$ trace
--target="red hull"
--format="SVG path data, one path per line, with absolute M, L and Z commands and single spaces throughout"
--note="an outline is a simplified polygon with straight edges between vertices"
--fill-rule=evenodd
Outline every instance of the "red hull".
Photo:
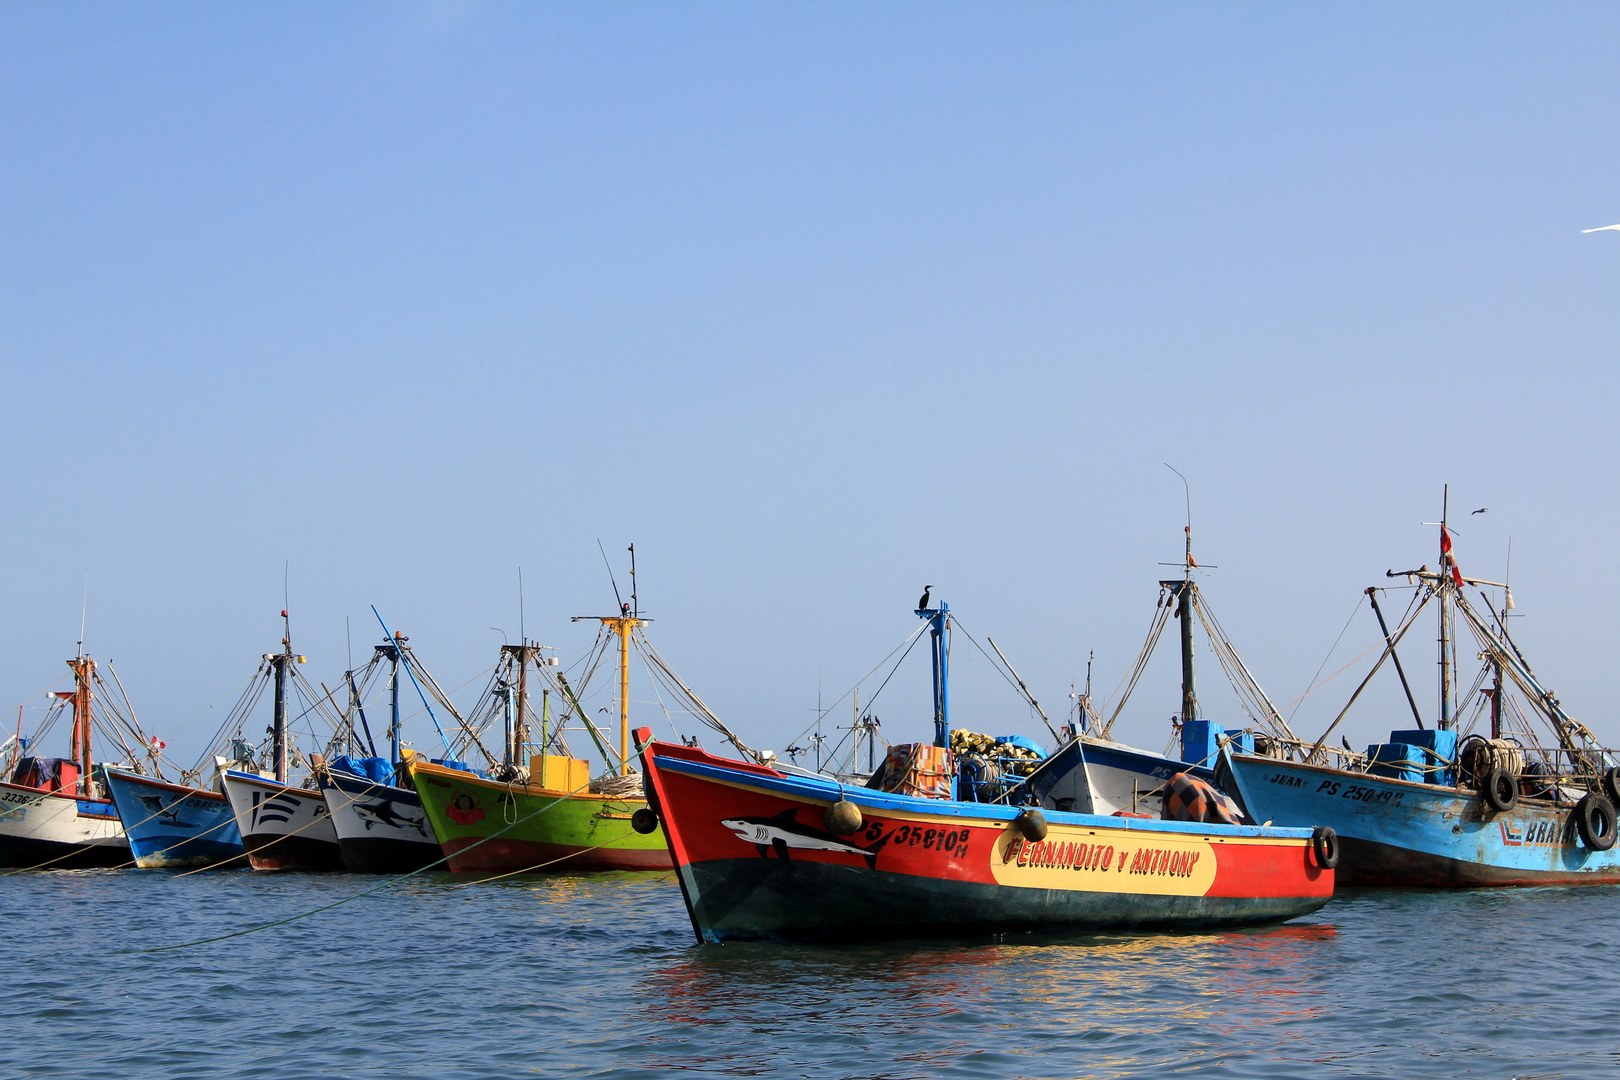
M 1307 831 L 1132 820 L 1052 813 L 1047 838 L 1030 844 L 1016 829 L 1012 808 L 888 795 L 718 758 L 690 748 L 647 742 L 642 757 L 699 940 L 931 935 L 1000 930 L 1230 924 L 1284 919 L 1317 910 L 1332 896 L 1334 872 L 1316 865 Z M 861 808 L 861 828 L 846 837 L 826 832 L 824 809 L 841 795 Z

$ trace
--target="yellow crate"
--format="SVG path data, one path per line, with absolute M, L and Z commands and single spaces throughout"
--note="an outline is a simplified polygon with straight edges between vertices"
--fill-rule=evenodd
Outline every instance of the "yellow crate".
M 589 782 L 589 761 L 554 755 L 533 755 L 530 760 L 530 783 L 546 790 L 561 792 L 572 792 L 585 787 Z

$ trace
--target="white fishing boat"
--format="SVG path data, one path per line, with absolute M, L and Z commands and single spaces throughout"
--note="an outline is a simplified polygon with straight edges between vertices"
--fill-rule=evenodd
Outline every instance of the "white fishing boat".
M 74 690 L 55 692 L 52 708 L 38 729 L 45 733 L 65 711 L 71 711 L 70 756 L 62 759 L 24 754 L 40 737 L 16 739 L 7 782 L 0 783 L 0 865 L 24 868 L 72 869 L 116 866 L 130 862 L 130 847 L 114 805 L 96 781 L 92 757 L 93 704 L 99 680 L 94 659 L 82 654 L 66 662 L 74 673 Z
M 289 776 L 294 756 L 287 720 L 288 689 L 295 684 L 305 696 L 310 711 L 323 715 L 323 699 L 299 677 L 296 667 L 304 658 L 292 652 L 286 610 L 281 611 L 285 630 L 280 653 L 264 655 L 274 684 L 274 701 L 267 767 L 255 772 L 229 768 L 222 773 L 221 784 L 230 805 L 252 869 L 262 871 L 289 870 L 320 871 L 342 869 L 336 834 L 326 803 L 312 775 L 299 782 Z

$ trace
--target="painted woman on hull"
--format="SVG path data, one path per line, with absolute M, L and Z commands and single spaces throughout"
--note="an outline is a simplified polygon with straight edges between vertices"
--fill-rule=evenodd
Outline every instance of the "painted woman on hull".
M 1620 848 L 1616 848 L 1616 804 L 1620 799 L 1620 771 L 1615 753 L 1602 747 L 1541 683 L 1507 630 L 1512 605 L 1507 585 L 1465 576 L 1457 565 L 1445 513 L 1441 514 L 1438 568 L 1387 572 L 1416 588 L 1410 613 L 1391 631 L 1371 587 L 1366 594 L 1383 631 L 1384 650 L 1345 707 L 1314 745 L 1284 758 L 1227 752 L 1222 781 L 1254 817 L 1284 824 L 1320 823 L 1335 828 L 1343 845 L 1339 877 L 1343 884 L 1446 887 L 1620 883 Z M 1328 738 L 1387 659 L 1401 682 L 1415 724 L 1361 753 L 1328 745 Z M 1395 649 L 1426 607 L 1433 604 L 1439 617 L 1441 685 L 1434 724 L 1426 724 Z M 1460 630 L 1484 663 L 1470 690 L 1460 698 L 1456 693 Z M 1499 606 L 1485 590 L 1500 590 Z M 1480 607 L 1467 597 L 1475 589 Z

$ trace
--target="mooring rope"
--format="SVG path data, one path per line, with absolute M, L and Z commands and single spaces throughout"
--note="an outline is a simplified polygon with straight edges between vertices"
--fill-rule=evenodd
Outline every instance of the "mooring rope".
M 434 862 L 351 895 L 299 914 L 250 927 L 230 933 L 179 944 L 152 947 L 140 951 L 148 953 L 174 950 L 227 940 L 290 923 L 333 908 L 371 894 L 427 871 L 448 861 L 451 856 L 445 855 Z M 500 836 L 526 821 L 543 813 L 587 788 L 587 784 L 557 798 L 515 822 L 461 850 L 468 851 Z

